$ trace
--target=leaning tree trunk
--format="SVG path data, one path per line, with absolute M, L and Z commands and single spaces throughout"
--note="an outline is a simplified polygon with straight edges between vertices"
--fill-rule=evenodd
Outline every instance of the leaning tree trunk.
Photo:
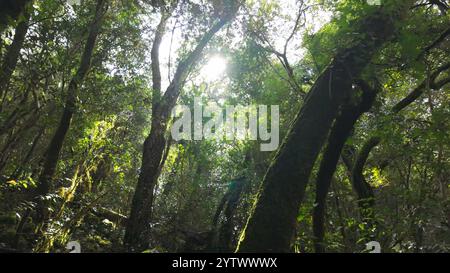
M 22 49 L 25 38 L 29 28 L 29 23 L 31 12 L 27 11 L 29 12 L 24 12 L 25 19 L 19 23 L 16 28 L 12 44 L 8 48 L 3 61 L 0 72 L 0 101 L 2 101 L 4 96 L 6 96 L 7 91 L 10 81 L 12 75 L 15 69 L 19 59 L 20 55 L 20 50 Z
M 392 35 L 397 21 L 401 19 L 414 1 L 399 0 L 389 7 L 382 6 L 372 14 L 360 22 L 358 32 L 363 38 L 350 47 L 337 54 L 331 63 L 319 77 L 309 93 L 303 106 L 296 118 L 288 134 L 266 174 L 258 197 L 237 250 L 239 252 L 288 252 L 294 235 L 297 215 L 311 171 L 328 133 L 341 105 L 350 89 L 354 79 L 359 76 L 374 55 Z
M 170 114 L 178 99 L 180 92 L 189 73 L 199 60 L 204 49 L 216 33 L 227 23 L 231 20 L 234 14 L 223 17 L 208 30 L 201 39 L 194 50 L 179 65 L 175 73 L 174 78 L 162 97 L 158 90 L 161 86 L 155 76 L 155 71 L 160 82 L 159 62 L 157 54 L 152 54 L 153 84 L 154 88 L 152 116 L 152 125 L 150 134 L 146 139 L 144 143 L 141 171 L 132 202 L 130 215 L 124 239 L 124 245 L 130 251 L 141 251 L 146 249 L 150 240 L 150 229 L 151 217 L 154 194 L 154 190 L 164 162 L 164 153 L 168 149 L 166 136 L 165 136 L 170 118 Z M 154 62 L 158 62 L 157 68 Z M 156 50 L 154 46 L 152 51 Z
M 350 101 L 343 106 L 331 130 L 327 145 L 324 151 L 316 181 L 316 193 L 315 206 L 313 212 L 313 231 L 315 240 L 314 244 L 316 253 L 325 252 L 324 240 L 325 229 L 324 224 L 326 199 L 331 183 L 332 178 L 336 169 L 342 150 L 346 141 L 351 134 L 356 123 L 362 114 L 370 110 L 375 100 L 378 89 L 372 89 L 365 82 L 358 81 L 359 87 L 363 90 L 362 99 L 357 103 L 351 103 L 355 100 L 350 98 Z
M 98 0 L 97 3 L 94 17 L 89 30 L 89 34 L 87 40 L 81 59 L 80 65 L 76 73 L 69 84 L 67 97 L 65 103 L 65 105 L 61 119 L 43 158 L 43 168 L 38 180 L 36 195 L 41 196 L 46 195 L 51 192 L 51 181 L 54 175 L 59 158 L 67 132 L 69 130 L 72 119 L 77 107 L 76 104 L 76 100 L 79 87 L 82 83 L 90 67 L 93 53 L 98 35 L 101 27 L 102 21 L 107 5 L 107 0 Z M 38 208 L 38 223 L 42 223 L 48 217 L 47 212 L 46 205 L 39 201 Z

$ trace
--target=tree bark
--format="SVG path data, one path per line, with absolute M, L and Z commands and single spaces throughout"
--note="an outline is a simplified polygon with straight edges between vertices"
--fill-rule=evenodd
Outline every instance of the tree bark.
M 167 145 L 166 132 L 172 109 L 175 105 L 185 81 L 191 70 L 198 62 L 204 49 L 216 33 L 227 23 L 231 20 L 232 16 L 224 16 L 208 30 L 200 40 L 194 50 L 188 54 L 186 58 L 178 66 L 173 79 L 163 96 L 161 96 L 157 90 L 161 88 L 160 81 L 156 78 L 153 83 L 154 88 L 151 131 L 144 143 L 142 163 L 141 170 L 132 202 L 130 215 L 126 230 L 124 241 L 125 247 L 130 251 L 143 251 L 148 247 L 152 208 L 154 195 L 154 191 L 163 163 L 163 155 Z M 156 70 L 157 73 L 152 76 L 160 77 L 159 69 L 157 69 L 156 64 L 152 64 L 152 70 Z M 152 52 L 152 53 L 152 57 L 160 57 Z M 154 45 L 153 51 L 160 47 Z M 159 60 L 152 60 L 158 62 L 159 68 Z
M 31 16 L 31 12 L 25 12 L 24 15 L 25 16 L 24 20 L 19 23 L 16 28 L 12 44 L 8 48 L 5 56 L 3 61 L 0 73 L 0 100 L 6 95 L 10 80 L 18 62 L 20 55 L 20 50 L 22 49 L 25 38 L 29 28 L 29 21 Z
M 312 168 L 338 111 L 351 87 L 353 80 L 358 77 L 374 55 L 392 35 L 395 28 L 395 23 L 403 18 L 413 1 L 396 1 L 390 8 L 383 6 L 359 22 L 359 33 L 366 36 L 353 45 L 337 54 L 331 63 L 320 76 L 309 93 L 304 104 L 264 178 L 261 189 L 237 250 L 239 252 L 288 252 L 293 238 L 298 212 Z
M 313 231 L 315 239 L 315 250 L 318 254 L 326 251 L 323 242 L 325 232 L 324 221 L 325 221 L 326 199 L 337 164 L 343 148 L 346 141 L 351 134 L 356 123 L 362 114 L 370 110 L 375 100 L 378 89 L 371 89 L 366 83 L 359 81 L 359 85 L 363 91 L 361 100 L 358 102 L 352 102 L 355 98 L 352 99 L 342 107 L 341 111 L 333 126 L 323 155 L 316 181 L 316 193 L 315 206 L 313 212 Z

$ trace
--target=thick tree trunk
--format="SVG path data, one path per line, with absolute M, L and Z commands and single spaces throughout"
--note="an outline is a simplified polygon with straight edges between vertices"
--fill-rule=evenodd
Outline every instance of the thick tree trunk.
M 311 171 L 333 121 L 337 115 L 339 107 L 343 102 L 351 86 L 353 80 L 358 77 L 374 55 L 388 39 L 392 36 L 396 21 L 400 20 L 414 1 L 406 1 L 402 0 L 389 7 L 396 9 L 389 11 L 387 7 L 382 7 L 371 15 L 361 21 L 359 32 L 364 37 L 353 46 L 338 53 L 331 63 L 318 79 L 309 93 L 303 106 L 295 120 L 291 129 L 276 156 L 264 179 L 256 204 L 249 219 L 242 238 L 237 250 L 239 252 L 288 252 L 293 238 L 298 212 Z
M 0 73 L 0 100 L 3 100 L 3 97 L 6 96 L 7 91 L 10 81 L 12 75 L 17 65 L 20 54 L 20 50 L 22 49 L 25 38 L 29 28 L 29 24 L 30 16 L 31 12 L 25 12 L 24 15 L 25 16 L 24 20 L 19 23 L 16 28 L 12 44 L 8 48 L 5 56 L 3 61 Z
M 144 250 L 148 247 L 152 208 L 154 195 L 154 190 L 161 170 L 163 165 L 164 152 L 167 147 L 167 141 L 165 135 L 170 118 L 170 114 L 177 101 L 179 94 L 190 71 L 197 63 L 204 49 L 212 38 L 225 24 L 231 20 L 232 16 L 222 17 L 208 32 L 206 32 L 195 48 L 177 68 L 174 78 L 162 97 L 154 89 L 152 116 L 152 126 L 151 131 L 144 144 L 141 171 L 133 199 L 131 209 L 124 240 L 125 247 L 130 251 L 140 251 Z M 154 78 L 153 87 L 160 88 L 160 83 Z M 153 63 L 152 68 L 158 73 L 155 75 L 160 77 L 159 70 Z
M 332 128 L 323 156 L 320 166 L 316 181 L 316 193 L 315 206 L 313 212 L 313 231 L 315 239 L 315 250 L 318 254 L 326 251 L 323 242 L 325 231 L 324 223 L 326 199 L 332 179 L 338 163 L 340 155 L 346 141 L 351 134 L 356 123 L 362 114 L 370 110 L 376 97 L 377 91 L 369 87 L 367 84 L 360 82 L 360 86 L 363 91 L 361 102 L 355 103 L 349 102 L 344 105 Z M 354 99 L 350 99 L 352 102 Z
M 48 194 L 51 190 L 51 181 L 55 172 L 64 141 L 71 124 L 72 118 L 76 110 L 76 100 L 79 87 L 82 83 L 90 67 L 92 57 L 96 42 L 101 26 L 102 21 L 107 4 L 107 0 L 98 0 L 93 21 L 90 26 L 89 33 L 79 67 L 75 75 L 69 84 L 67 96 L 63 113 L 57 128 L 44 155 L 43 162 L 43 168 L 38 180 L 36 194 L 41 196 Z M 38 217 L 41 222 L 46 219 L 46 212 L 45 205 L 42 204 L 38 206 Z

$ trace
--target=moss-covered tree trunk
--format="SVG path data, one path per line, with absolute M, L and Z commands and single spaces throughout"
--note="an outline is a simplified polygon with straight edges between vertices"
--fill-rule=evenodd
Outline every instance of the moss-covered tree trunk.
M 335 171 L 343 148 L 346 141 L 351 134 L 356 123 L 363 113 L 369 111 L 375 100 L 377 92 L 362 81 L 358 83 L 363 91 L 361 96 L 358 94 L 343 106 L 331 130 L 327 145 L 324 151 L 316 181 L 316 191 L 315 204 L 313 212 L 313 231 L 315 239 L 315 251 L 318 253 L 325 252 L 325 247 L 323 243 L 325 231 L 325 221 L 326 199 L 332 179 Z
M 331 63 L 319 77 L 310 91 L 290 130 L 266 174 L 256 202 L 243 234 L 237 252 L 288 252 L 293 238 L 298 213 L 301 201 L 314 164 L 340 107 L 351 88 L 352 81 L 358 77 L 374 55 L 392 35 L 396 24 L 405 14 L 414 0 L 391 2 L 389 7 L 383 6 L 378 9 L 359 22 L 359 31 L 361 39 L 352 46 L 343 50 L 337 54 Z
M 69 129 L 74 114 L 77 108 L 76 103 L 78 90 L 89 70 L 96 42 L 101 26 L 103 17 L 105 13 L 105 7 L 107 7 L 107 0 L 98 0 L 97 3 L 94 17 L 90 27 L 88 36 L 78 69 L 71 81 L 69 85 L 63 113 L 57 128 L 43 157 L 43 168 L 38 180 L 36 192 L 37 196 L 42 196 L 51 192 L 51 181 L 54 175 L 56 168 L 66 135 Z M 41 223 L 48 218 L 46 206 L 45 204 L 38 204 L 38 222 Z

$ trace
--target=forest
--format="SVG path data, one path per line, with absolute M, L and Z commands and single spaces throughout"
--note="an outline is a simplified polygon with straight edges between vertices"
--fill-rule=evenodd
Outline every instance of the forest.
M 450 253 L 450 0 L 0 0 L 0 253 L 67 253 L 75 249 L 88 253 L 367 253 L 369 244 L 384 253 Z

